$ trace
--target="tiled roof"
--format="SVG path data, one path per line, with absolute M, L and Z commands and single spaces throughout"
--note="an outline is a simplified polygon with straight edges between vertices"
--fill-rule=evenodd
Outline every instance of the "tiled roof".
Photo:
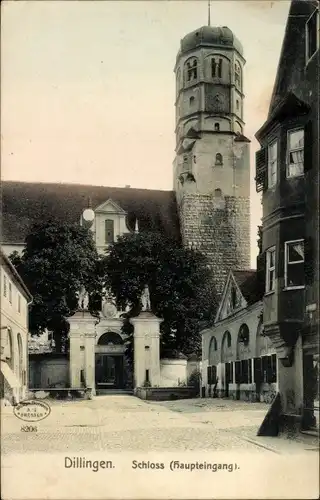
M 2 243 L 23 243 L 32 224 L 41 220 L 59 220 L 71 223 L 78 223 L 83 209 L 87 207 L 89 198 L 94 209 L 110 198 L 127 212 L 127 224 L 129 229 L 133 230 L 137 219 L 139 224 L 139 231 L 148 230 L 160 231 L 164 234 L 180 241 L 180 232 L 176 201 L 174 191 L 168 191 L 128 188 L 120 188 L 73 184 L 35 183 L 2 181 L 2 226 L 1 237 Z
M 249 270 L 243 270 L 233 271 L 234 277 L 245 299 L 249 306 L 261 300 L 264 294 L 264 290 L 260 283 L 258 279 L 258 275 L 256 270 L 251 269 Z

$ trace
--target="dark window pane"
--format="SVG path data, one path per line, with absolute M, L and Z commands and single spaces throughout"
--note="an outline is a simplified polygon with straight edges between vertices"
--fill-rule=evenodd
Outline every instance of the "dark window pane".
M 106 220 L 105 223 L 105 241 L 108 245 L 109 244 L 114 242 L 114 221 L 112 220 Z
M 305 282 L 305 277 L 304 262 L 297 264 L 292 264 L 287 266 L 287 281 L 286 286 L 289 287 L 300 286 L 304 286 Z
M 296 242 L 298 243 L 293 243 L 288 245 L 288 261 L 289 263 L 303 261 L 304 259 L 304 243 L 302 242 Z

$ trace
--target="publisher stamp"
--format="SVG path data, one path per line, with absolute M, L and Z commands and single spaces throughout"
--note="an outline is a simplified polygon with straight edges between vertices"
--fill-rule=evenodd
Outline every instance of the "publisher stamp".
M 37 422 L 42 420 L 48 417 L 51 413 L 51 409 L 48 403 L 42 401 L 28 400 L 30 401 L 25 401 L 18 403 L 18 405 L 13 408 L 14 415 L 18 418 L 24 421 L 29 422 Z

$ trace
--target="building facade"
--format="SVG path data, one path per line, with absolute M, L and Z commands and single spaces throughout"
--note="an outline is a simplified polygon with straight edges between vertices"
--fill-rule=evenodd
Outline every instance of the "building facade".
M 256 179 L 257 191 L 262 193 L 263 216 L 262 223 L 262 250 L 264 258 L 266 284 L 263 302 L 263 321 L 265 334 L 272 340 L 280 360 L 278 374 L 283 416 L 304 421 L 305 426 L 315 424 L 314 401 L 317 397 L 316 374 L 319 361 L 319 169 L 319 2 L 307 2 L 294 0 L 291 5 L 267 120 L 256 135 L 261 147 L 256 156 Z
M 221 397 L 254 402 L 258 401 L 271 402 L 277 391 L 277 361 L 276 352 L 269 338 L 264 335 L 262 319 L 263 306 L 262 301 L 263 294 L 255 269 L 245 271 L 230 271 L 226 282 L 214 325 L 202 332 L 202 380 L 203 394 L 207 397 Z
M 1 379 L 0 383 L 1 399 L 5 399 L 12 403 L 16 403 L 26 398 L 28 384 L 28 307 L 32 299 L 30 294 L 18 273 L 6 255 L 1 252 Z
M 232 32 L 226 27 L 220 28 L 205 26 L 183 38 L 175 64 L 176 86 L 176 156 L 174 164 L 174 191 L 167 191 L 58 184 L 45 184 L 14 182 L 3 182 L 3 222 L 2 245 L 7 255 L 16 250 L 21 253 L 25 239 L 34 221 L 54 219 L 72 223 L 86 223 L 91 227 L 98 251 L 102 253 L 120 236 L 128 232 L 156 231 L 173 238 L 180 244 L 197 249 L 206 255 L 214 271 L 216 292 L 220 296 L 230 268 L 235 270 L 248 268 L 250 263 L 250 188 L 249 141 L 244 135 L 244 63 L 243 48 Z M 123 311 L 118 311 L 112 297 L 106 295 L 102 307 L 99 324 L 90 326 L 94 341 L 85 340 L 86 331 L 74 331 L 70 338 L 70 346 L 75 346 L 76 358 L 70 353 L 69 366 L 77 362 L 82 367 L 77 373 L 77 383 L 83 379 L 82 371 L 91 371 L 86 364 L 86 349 L 95 349 L 95 383 L 113 387 L 125 387 L 124 353 L 126 340 L 121 333 Z M 37 381 L 48 378 L 50 384 L 59 382 L 51 369 L 49 376 L 37 375 Z M 63 363 L 59 359 L 61 373 Z M 82 324 L 81 328 L 86 329 L 88 325 Z

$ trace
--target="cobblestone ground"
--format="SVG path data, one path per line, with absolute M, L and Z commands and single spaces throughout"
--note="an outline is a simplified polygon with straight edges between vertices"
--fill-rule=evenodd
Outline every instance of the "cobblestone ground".
M 2 431 L 1 446 L 3 455 L 39 452 L 69 452 L 78 453 L 86 451 L 134 451 L 215 450 L 219 451 L 235 449 L 260 453 L 287 453 L 293 450 L 314 449 L 314 443 L 299 443 L 279 438 L 257 438 L 256 433 L 268 409 L 267 405 L 259 403 L 250 404 L 241 402 L 215 399 L 198 399 L 167 402 L 146 402 L 127 395 L 98 396 L 93 401 L 78 401 L 60 402 L 48 400 L 51 407 L 51 413 L 48 418 L 35 424 L 38 432 L 23 432 L 22 428 L 25 423 L 14 416 L 11 407 L 5 407 L 2 412 Z

